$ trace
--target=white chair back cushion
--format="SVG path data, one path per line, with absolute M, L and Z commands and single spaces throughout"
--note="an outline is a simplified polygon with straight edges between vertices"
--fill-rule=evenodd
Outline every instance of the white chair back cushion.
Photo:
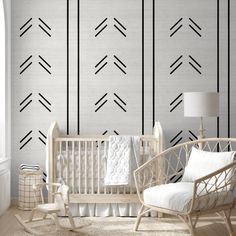
M 231 151 L 232 152 L 211 152 L 199 150 L 192 146 L 192 150 L 190 155 L 189 160 L 185 169 L 183 177 L 181 181 L 184 182 L 193 182 L 197 179 L 209 174 L 233 162 L 234 158 L 235 152 Z M 211 179 L 209 182 L 210 184 L 214 184 L 215 182 L 213 178 L 211 183 Z M 223 175 L 219 178 L 224 179 Z

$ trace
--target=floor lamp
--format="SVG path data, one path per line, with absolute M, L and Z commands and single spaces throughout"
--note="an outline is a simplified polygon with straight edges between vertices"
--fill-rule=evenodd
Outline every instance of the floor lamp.
M 199 134 L 198 138 L 201 139 L 205 138 L 204 132 L 205 130 L 203 124 L 203 117 L 217 117 L 219 114 L 219 93 L 213 92 L 188 92 L 184 93 L 184 116 L 187 117 L 200 117 L 200 123 Z

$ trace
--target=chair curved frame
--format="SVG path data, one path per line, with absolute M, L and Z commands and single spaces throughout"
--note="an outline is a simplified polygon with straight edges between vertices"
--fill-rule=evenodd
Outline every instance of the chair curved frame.
M 211 213 L 216 213 L 224 219 L 228 231 L 230 235 L 233 235 L 233 231 L 230 219 L 231 212 L 235 205 L 235 198 L 230 202 L 227 200 L 230 194 L 234 192 L 236 185 L 236 161 L 222 168 L 194 181 L 194 185 L 193 189 L 192 198 L 186 210 L 181 212 L 145 204 L 142 194 L 145 189 L 154 186 L 176 182 L 180 180 L 186 166 L 193 146 L 201 150 L 215 152 L 231 151 L 236 150 L 236 139 L 232 138 L 208 138 L 179 144 L 164 151 L 147 162 L 134 171 L 134 178 L 138 196 L 142 205 L 137 218 L 134 228 L 134 230 L 137 230 L 142 217 L 147 213 L 153 210 L 162 213 L 174 215 L 180 218 L 187 225 L 191 235 L 195 236 L 195 227 L 200 215 Z M 222 193 L 224 194 L 222 198 Z

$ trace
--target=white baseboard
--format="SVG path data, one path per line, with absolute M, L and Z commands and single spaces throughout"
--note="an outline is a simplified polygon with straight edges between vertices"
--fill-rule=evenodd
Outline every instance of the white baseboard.
M 10 204 L 10 170 L 2 170 L 0 176 L 0 184 L 1 188 L 0 195 L 0 215 L 1 215 L 9 208 Z

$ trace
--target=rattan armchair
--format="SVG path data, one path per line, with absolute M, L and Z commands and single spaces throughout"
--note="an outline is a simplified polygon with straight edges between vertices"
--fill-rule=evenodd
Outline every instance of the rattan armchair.
M 191 235 L 195 235 L 195 227 L 199 217 L 204 214 L 212 213 L 216 213 L 224 219 L 228 231 L 230 235 L 233 235 L 233 231 L 230 219 L 231 212 L 235 204 L 234 190 L 236 185 L 235 177 L 236 163 L 234 160 L 230 163 L 193 181 L 191 187 L 190 198 L 183 210 L 175 209 L 168 207 L 166 208 L 157 204 L 150 204 L 145 198 L 145 191 L 153 191 L 159 187 L 159 189 L 165 188 L 168 186 L 170 192 L 173 187 L 178 190 L 177 186 L 183 184 L 181 181 L 183 175 L 191 153 L 192 147 L 202 150 L 212 152 L 224 152 L 236 150 L 236 139 L 220 138 L 209 138 L 211 139 L 198 140 L 180 144 L 170 148 L 155 157 L 138 168 L 134 173 L 135 184 L 136 186 L 139 199 L 142 205 L 137 218 L 134 229 L 137 230 L 142 216 L 153 210 L 162 213 L 174 215 L 180 218 L 187 225 Z M 160 196 L 164 193 L 159 190 L 156 197 Z M 173 198 L 173 202 L 177 199 Z

